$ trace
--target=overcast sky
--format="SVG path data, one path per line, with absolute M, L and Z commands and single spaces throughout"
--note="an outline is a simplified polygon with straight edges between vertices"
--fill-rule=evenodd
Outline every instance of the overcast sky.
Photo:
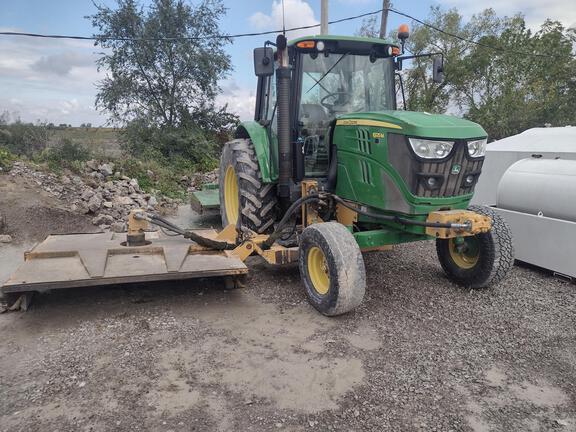
M 88 122 L 98 126 L 106 122 L 106 116 L 95 111 L 94 104 L 97 83 L 104 73 L 96 71 L 95 60 L 99 54 L 91 42 L 0 36 L 0 111 L 16 112 L 24 121 L 44 121 L 77 125 Z M 96 12 L 91 0 L 22 0 L 16 1 L 0 0 L 0 30 L 83 35 L 92 35 L 92 27 L 84 17 Z M 535 29 L 548 17 L 560 21 L 567 26 L 576 25 L 576 0 L 500 0 L 496 1 L 450 0 L 439 1 L 421 0 L 396 0 L 393 5 L 400 10 L 420 18 L 426 18 L 430 5 L 440 5 L 445 8 L 456 7 L 466 16 L 492 6 L 499 15 L 512 15 L 519 12 L 524 14 L 529 25 Z M 251 118 L 254 105 L 255 83 L 252 62 L 252 48 L 263 44 L 265 37 L 238 38 L 228 49 L 233 61 L 234 69 L 229 78 L 221 83 L 223 93 L 218 99 L 219 103 L 229 103 L 229 109 L 244 119 Z M 281 0 L 225 0 L 228 12 L 220 28 L 231 34 L 275 29 L 281 27 Z M 320 0 L 285 0 L 286 26 L 293 27 L 319 23 Z M 330 20 L 377 10 L 382 7 L 382 0 L 330 0 Z M 350 36 L 358 29 L 360 20 L 330 26 L 330 33 Z M 393 15 L 389 18 L 389 27 L 393 28 L 407 20 Z M 288 38 L 315 32 L 290 33 Z M 115 0 L 96 0 L 112 6 Z

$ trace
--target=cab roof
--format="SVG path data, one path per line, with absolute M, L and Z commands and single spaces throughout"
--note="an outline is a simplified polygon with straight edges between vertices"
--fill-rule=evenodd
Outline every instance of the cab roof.
M 288 46 L 293 46 L 302 41 L 312 40 L 317 41 L 334 41 L 339 45 L 343 45 L 352 49 L 356 46 L 361 49 L 366 47 L 367 45 L 372 46 L 394 46 L 399 48 L 400 44 L 388 38 L 383 39 L 377 38 L 353 36 L 323 35 L 314 35 L 312 36 L 301 37 L 288 41 Z

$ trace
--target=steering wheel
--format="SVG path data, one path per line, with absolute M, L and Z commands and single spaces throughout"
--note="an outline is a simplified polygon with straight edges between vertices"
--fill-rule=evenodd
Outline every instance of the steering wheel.
M 323 97 L 320 102 L 321 105 L 329 110 L 334 111 L 334 107 L 336 106 L 341 106 L 345 105 L 350 101 L 351 97 L 352 96 L 350 92 L 338 91 L 336 92 L 330 93 Z M 340 102 L 338 105 L 336 104 L 329 104 L 325 102 L 327 99 L 336 97 L 340 97 L 341 95 L 345 95 L 344 101 Z

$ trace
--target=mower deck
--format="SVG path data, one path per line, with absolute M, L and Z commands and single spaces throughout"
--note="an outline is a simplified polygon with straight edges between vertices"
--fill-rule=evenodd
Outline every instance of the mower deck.
M 1 287 L 4 294 L 81 287 L 90 287 L 106 285 L 224 276 L 233 278 L 248 273 L 246 265 L 237 257 L 225 252 L 207 250 L 180 236 L 175 237 L 167 236 L 160 232 L 147 232 L 146 239 L 150 244 L 142 246 L 125 246 L 126 235 L 113 233 L 51 235 L 25 254 L 25 261 L 6 283 Z M 206 237 L 214 237 L 218 234 L 213 230 L 197 230 L 198 233 Z

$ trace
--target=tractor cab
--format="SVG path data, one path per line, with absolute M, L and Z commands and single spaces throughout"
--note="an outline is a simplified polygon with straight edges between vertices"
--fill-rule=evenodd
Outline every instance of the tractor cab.
M 325 35 L 297 39 L 288 43 L 288 54 L 291 73 L 290 112 L 292 140 L 298 144 L 303 154 L 303 177 L 327 177 L 329 166 L 330 132 L 338 115 L 349 113 L 392 110 L 396 109 L 396 98 L 394 82 L 395 63 L 393 57 L 401 52 L 399 46 L 387 40 L 329 36 Z M 276 141 L 277 119 L 275 78 L 278 62 L 277 57 L 274 69 L 268 69 L 272 74 L 259 77 L 255 120 L 269 126 L 270 141 Z

